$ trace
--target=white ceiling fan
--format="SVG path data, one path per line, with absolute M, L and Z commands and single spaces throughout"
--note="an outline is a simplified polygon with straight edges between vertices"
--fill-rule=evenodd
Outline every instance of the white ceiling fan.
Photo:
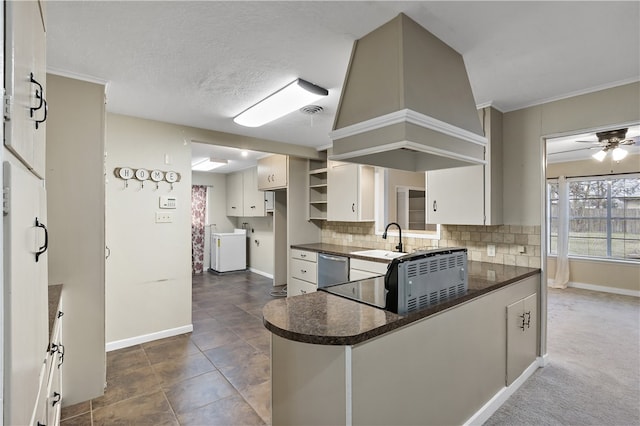
M 619 161 L 623 159 L 627 156 L 628 152 L 620 146 L 628 146 L 636 144 L 640 141 L 640 136 L 626 138 L 628 128 L 612 130 L 595 133 L 598 141 L 578 140 L 574 142 L 593 145 L 591 146 L 550 153 L 552 154 L 561 154 L 586 150 L 599 150 L 591 156 L 598 161 L 603 161 L 606 157 L 608 152 L 611 151 L 611 158 L 615 161 Z

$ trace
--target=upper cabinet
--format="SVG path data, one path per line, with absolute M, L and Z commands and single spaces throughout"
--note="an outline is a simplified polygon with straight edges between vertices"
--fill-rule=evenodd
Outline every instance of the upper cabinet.
M 342 221 L 349 222 L 374 221 L 374 167 L 357 164 L 330 161 L 328 169 L 327 204 L 327 221 Z
M 243 202 L 244 212 L 243 216 L 245 217 L 266 216 L 266 211 L 265 207 L 266 201 L 266 192 L 258 190 L 257 170 L 256 166 L 242 171 L 243 179 Z
M 258 160 L 257 170 L 258 188 L 260 190 L 269 190 L 282 189 L 287 187 L 288 179 L 288 164 L 289 160 L 287 155 L 274 154 Z
M 236 172 L 228 174 L 226 178 L 226 211 L 227 216 L 238 217 L 254 217 L 265 216 L 267 211 L 266 206 L 268 198 L 266 191 L 257 190 L 257 168 L 253 167 L 242 171 Z
M 490 107 L 478 110 L 488 142 L 485 157 L 487 164 L 482 165 L 436 170 L 426 172 L 427 198 L 427 224 L 492 225 L 497 225 L 503 223 L 502 180 L 502 113 Z
M 242 172 L 236 172 L 226 175 L 226 206 L 227 216 L 243 216 L 244 212 L 243 199 L 243 193 L 244 189 L 243 182 L 243 176 Z
M 35 174 L 43 180 L 45 175 L 45 121 L 47 117 L 46 88 L 46 42 L 43 12 L 46 3 L 38 1 L 10 1 L 4 3 L 6 28 L 5 29 L 5 57 L 14 59 L 5 61 L 5 90 L 4 107 L 5 129 L 5 145 L 11 151 Z

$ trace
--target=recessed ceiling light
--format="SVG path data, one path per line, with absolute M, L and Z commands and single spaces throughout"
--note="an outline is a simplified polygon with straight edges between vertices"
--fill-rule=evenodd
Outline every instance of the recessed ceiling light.
M 224 166 L 228 164 L 228 160 L 221 159 L 205 158 L 192 163 L 192 171 L 210 171 L 219 167 Z

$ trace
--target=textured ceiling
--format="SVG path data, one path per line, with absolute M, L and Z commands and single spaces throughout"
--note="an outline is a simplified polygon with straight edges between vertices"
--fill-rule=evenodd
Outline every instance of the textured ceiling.
M 49 1 L 48 6 L 47 49 L 49 71 L 62 74 L 85 76 L 109 82 L 107 111 L 123 114 L 302 145 L 320 147 L 330 145 L 328 133 L 331 129 L 353 42 L 364 35 L 403 12 L 463 54 L 477 105 L 491 104 L 505 112 L 549 100 L 638 80 L 640 75 L 640 2 L 386 2 L 366 1 L 338 2 L 204 1 L 152 2 Z M 299 77 L 329 89 L 329 96 L 316 103 L 325 109 L 314 117 L 297 112 L 259 128 L 247 128 L 234 124 L 231 118 L 266 95 Z

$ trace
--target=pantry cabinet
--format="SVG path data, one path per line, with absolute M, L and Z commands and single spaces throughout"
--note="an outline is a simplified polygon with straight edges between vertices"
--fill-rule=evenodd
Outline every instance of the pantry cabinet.
M 4 144 L 25 166 L 41 179 L 45 177 L 45 122 L 48 111 L 46 99 L 46 44 L 44 18 L 46 2 L 42 1 L 4 1 L 6 26 L 5 33 L 5 57 L 13 59 L 5 61 L 5 93 L 3 105 L 5 121 L 5 131 Z
M 430 171 L 426 171 L 427 199 L 427 216 L 426 220 L 428 224 L 490 225 L 497 225 L 503 223 L 502 182 L 502 113 L 490 107 L 479 110 L 480 116 L 488 143 L 485 154 L 487 164 Z
M 327 220 L 332 221 L 357 222 L 374 221 L 374 167 L 350 163 L 330 161 L 328 169 L 327 200 Z
M 288 156 L 279 154 L 275 154 L 258 160 L 257 168 L 258 180 L 258 190 L 269 190 L 282 189 L 287 187 L 288 179 Z

